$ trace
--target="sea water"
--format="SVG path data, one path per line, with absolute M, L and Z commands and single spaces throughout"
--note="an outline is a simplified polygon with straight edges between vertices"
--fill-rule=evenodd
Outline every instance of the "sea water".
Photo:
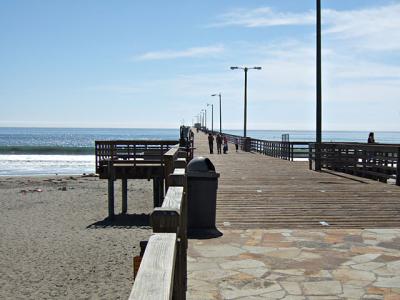
M 52 175 L 56 174 L 65 175 L 71 175 L 95 172 L 95 161 L 94 150 L 95 140 L 179 140 L 179 129 L 115 129 L 83 128 L 0 128 L 0 176 L 27 175 Z
M 0 176 L 27 175 L 41 175 L 93 173 L 95 169 L 94 146 L 95 140 L 179 140 L 179 129 L 110 129 L 88 128 L 0 128 Z M 248 130 L 247 136 L 259 139 L 280 141 L 282 134 L 289 134 L 291 141 L 315 141 L 315 131 L 292 131 Z M 329 142 L 366 142 L 369 132 L 353 131 L 324 131 L 323 140 Z M 375 140 L 380 143 L 391 143 L 400 144 L 400 132 L 375 132 Z M 238 135 L 244 134 L 241 130 L 226 130 L 227 133 Z

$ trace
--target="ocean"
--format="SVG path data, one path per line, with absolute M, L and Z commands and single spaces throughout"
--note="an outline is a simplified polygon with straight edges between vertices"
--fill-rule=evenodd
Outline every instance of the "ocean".
M 76 128 L 0 128 L 0 176 L 31 175 L 71 175 L 95 172 L 94 145 L 94 140 L 179 140 L 179 129 L 124 129 Z M 281 134 L 289 134 L 291 141 L 315 141 L 315 133 L 311 131 L 248 130 L 247 135 L 250 137 L 267 140 L 281 140 Z M 323 135 L 323 141 L 352 142 L 366 142 L 369 132 L 353 131 L 325 131 Z M 400 144 L 400 132 L 375 132 L 375 138 L 378 143 L 393 143 Z M 242 130 L 225 130 L 228 134 L 242 135 Z

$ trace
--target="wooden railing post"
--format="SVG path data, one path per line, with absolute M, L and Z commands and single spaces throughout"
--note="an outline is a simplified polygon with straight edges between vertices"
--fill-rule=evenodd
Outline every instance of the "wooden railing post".
M 174 180 L 170 179 L 170 185 L 162 207 L 155 208 L 151 216 L 151 224 L 155 233 L 162 232 L 177 233 L 177 258 L 175 261 L 175 266 L 173 287 L 173 299 L 186 300 L 187 280 L 187 234 L 186 230 L 187 226 L 187 211 L 185 187 L 186 187 L 185 173 L 181 171 L 174 175 Z M 172 186 L 177 183 L 183 183 L 183 186 Z
M 400 147 L 398 147 L 397 156 L 397 160 L 396 165 L 397 163 L 396 176 L 396 185 L 399 186 L 400 186 Z

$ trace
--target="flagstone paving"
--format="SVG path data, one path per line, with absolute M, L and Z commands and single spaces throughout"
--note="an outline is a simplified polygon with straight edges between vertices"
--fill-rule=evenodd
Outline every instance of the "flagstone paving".
M 188 299 L 204 300 L 209 299 L 290 299 L 297 300 L 308 299 L 313 300 L 322 299 L 400 299 L 400 229 L 288 229 L 266 230 L 261 229 L 239 230 L 222 230 L 223 237 L 205 240 L 189 240 L 188 267 Z

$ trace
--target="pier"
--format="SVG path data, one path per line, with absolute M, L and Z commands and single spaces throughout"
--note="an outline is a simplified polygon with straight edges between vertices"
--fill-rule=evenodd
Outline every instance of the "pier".
M 376 299 L 400 299 L 400 276 L 398 262 L 400 258 L 400 190 L 398 186 L 328 170 L 317 172 L 309 169 L 308 161 L 292 161 L 251 152 L 235 152 L 233 144 L 229 144 L 228 154 L 209 154 L 207 136 L 200 132 L 195 137 L 197 147 L 194 155 L 210 157 L 220 175 L 217 202 L 217 226 L 224 236 L 208 240 L 190 240 L 188 254 L 188 299 L 360 299 L 364 297 Z
M 235 151 L 233 143 L 229 144 L 228 154 L 209 154 L 207 134 L 200 132 L 194 135 L 195 147 L 194 155 L 210 158 L 220 176 L 218 184 L 216 222 L 221 235 L 213 238 L 192 238 L 188 240 L 186 257 L 186 193 L 169 188 L 164 202 L 160 208 L 155 208 L 151 217 L 154 234 L 150 239 L 130 299 L 157 299 L 161 297 L 177 299 L 384 299 L 400 299 L 400 190 L 399 186 L 327 169 L 318 172 L 310 169 L 308 161 L 293 161 L 288 155 L 281 155 L 284 147 L 278 146 L 272 156 L 263 155 L 260 151 Z M 180 178 L 177 185 L 186 189 L 182 169 L 176 168 L 171 175 Z M 165 256 L 156 255 L 163 247 L 169 251 Z M 160 278 L 156 281 L 148 281 L 148 277 Z
M 350 228 L 383 227 L 400 226 L 400 187 L 330 170 L 325 170 L 318 172 L 309 169 L 309 161 L 293 161 L 262 155 L 256 152 L 235 152 L 233 144 L 229 144 L 228 154 L 209 154 L 208 148 L 207 135 L 201 132 L 195 135 L 196 146 L 195 155 L 209 157 L 221 175 L 219 182 L 217 208 L 217 221 L 219 228 L 321 228 L 321 220 L 329 223 L 331 227 Z

